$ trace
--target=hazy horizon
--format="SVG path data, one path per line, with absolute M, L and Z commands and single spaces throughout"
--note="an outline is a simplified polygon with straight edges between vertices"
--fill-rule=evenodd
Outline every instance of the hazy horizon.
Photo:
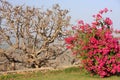
M 92 15 L 97 13 L 98 11 L 102 9 L 107 8 L 111 10 L 112 10 L 112 12 L 107 14 L 107 16 L 111 18 L 113 21 L 113 27 L 116 29 L 120 29 L 119 24 L 120 26 L 120 15 L 119 17 L 120 11 L 120 0 L 111 0 L 107 1 L 103 0 L 81 0 L 77 1 L 79 0 L 75 1 L 71 0 L 72 1 L 68 0 L 70 1 L 66 0 L 6 0 L 9 2 L 13 5 L 21 5 L 25 4 L 25 5 L 39 8 L 43 7 L 44 8 L 50 8 L 53 6 L 51 5 L 58 4 L 60 5 L 62 9 L 68 9 L 70 11 L 69 14 L 72 18 L 71 19 L 71 23 L 74 24 L 75 24 L 77 20 L 81 20 L 81 19 L 88 23 L 89 23 L 93 20 Z

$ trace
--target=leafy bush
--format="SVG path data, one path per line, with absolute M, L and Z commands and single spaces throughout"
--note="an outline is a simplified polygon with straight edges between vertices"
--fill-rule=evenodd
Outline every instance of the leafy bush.
M 103 77 L 110 76 L 115 74 L 120 73 L 120 45 L 118 41 L 118 38 L 113 37 L 112 33 L 115 32 L 112 27 L 112 23 L 113 24 L 111 19 L 107 17 L 105 18 L 102 17 L 103 14 L 108 12 L 109 11 L 106 7 L 105 9 L 101 10 L 98 14 L 93 16 L 94 17 L 94 21 L 90 24 L 85 24 L 82 20 L 78 21 L 78 23 L 77 25 L 72 27 L 72 30 L 73 34 L 65 39 L 66 45 L 67 43 L 67 48 L 72 50 L 73 54 L 74 54 L 80 57 L 82 61 L 82 63 L 85 69 L 89 72 L 93 74 L 97 74 L 101 77 Z M 118 33 L 118 30 L 117 31 Z

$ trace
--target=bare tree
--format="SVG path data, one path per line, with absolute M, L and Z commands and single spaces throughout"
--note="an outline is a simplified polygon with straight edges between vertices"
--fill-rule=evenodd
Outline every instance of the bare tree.
M 23 6 L 13 6 L 9 3 L 5 1 L 1 0 L 0 1 L 0 20 L 1 24 L 0 29 L 0 35 L 1 43 L 5 43 L 7 46 L 7 48 L 2 48 L 0 49 L 1 51 L 0 53 L 4 54 L 4 55 L 11 63 L 12 64 L 18 63 L 22 63 L 26 65 L 30 65 L 32 67 L 41 67 L 41 66 L 46 64 L 48 60 L 53 59 L 54 59 L 61 54 L 66 50 L 64 46 L 64 42 L 62 42 L 63 38 L 67 35 L 64 32 L 67 26 L 69 26 L 70 16 L 67 16 L 68 12 L 68 10 L 62 10 L 58 4 L 54 5 L 51 9 L 48 9 L 44 10 L 40 8 L 36 8 L 22 5 Z M 20 54 L 19 57 L 21 59 L 16 59 L 16 56 L 14 55 L 17 55 Z M 58 44 L 58 43 L 60 43 L 59 47 Z M 52 48 L 55 47 L 54 49 Z

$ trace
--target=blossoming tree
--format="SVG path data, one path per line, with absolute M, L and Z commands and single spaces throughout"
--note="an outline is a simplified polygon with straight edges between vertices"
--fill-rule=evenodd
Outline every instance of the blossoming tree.
M 66 44 L 68 49 L 71 49 L 74 55 L 81 58 L 81 62 L 82 62 L 84 68 L 89 72 L 93 74 L 97 74 L 101 76 L 102 77 L 110 76 L 115 74 L 120 73 L 120 48 L 119 39 L 114 37 L 112 34 L 114 32 L 115 32 L 112 26 L 113 23 L 111 19 L 107 17 L 106 18 L 102 17 L 103 14 L 108 12 L 109 10 L 106 8 L 102 10 L 96 15 L 93 15 L 94 19 L 94 21 L 90 24 L 85 24 L 82 20 L 78 21 L 78 23 L 77 25 L 72 27 L 73 31 L 72 35 L 66 38 L 65 39 Z

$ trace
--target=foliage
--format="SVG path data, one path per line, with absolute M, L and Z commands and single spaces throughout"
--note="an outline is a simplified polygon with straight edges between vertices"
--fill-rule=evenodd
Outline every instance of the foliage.
M 113 37 L 112 33 L 115 32 L 112 27 L 112 23 L 113 24 L 111 19 L 107 17 L 105 18 L 102 17 L 103 14 L 108 12 L 109 10 L 106 8 L 102 10 L 96 15 L 93 15 L 94 19 L 94 21 L 90 24 L 92 25 L 86 24 L 81 20 L 77 22 L 79 23 L 77 25 L 72 27 L 73 31 L 73 35 L 66 38 L 65 39 L 66 45 L 67 43 L 67 48 L 72 50 L 73 54 L 74 54 L 81 58 L 82 59 L 82 63 L 85 69 L 89 72 L 93 74 L 97 74 L 102 77 L 110 76 L 115 74 L 120 73 L 120 45 L 118 39 L 118 38 Z

